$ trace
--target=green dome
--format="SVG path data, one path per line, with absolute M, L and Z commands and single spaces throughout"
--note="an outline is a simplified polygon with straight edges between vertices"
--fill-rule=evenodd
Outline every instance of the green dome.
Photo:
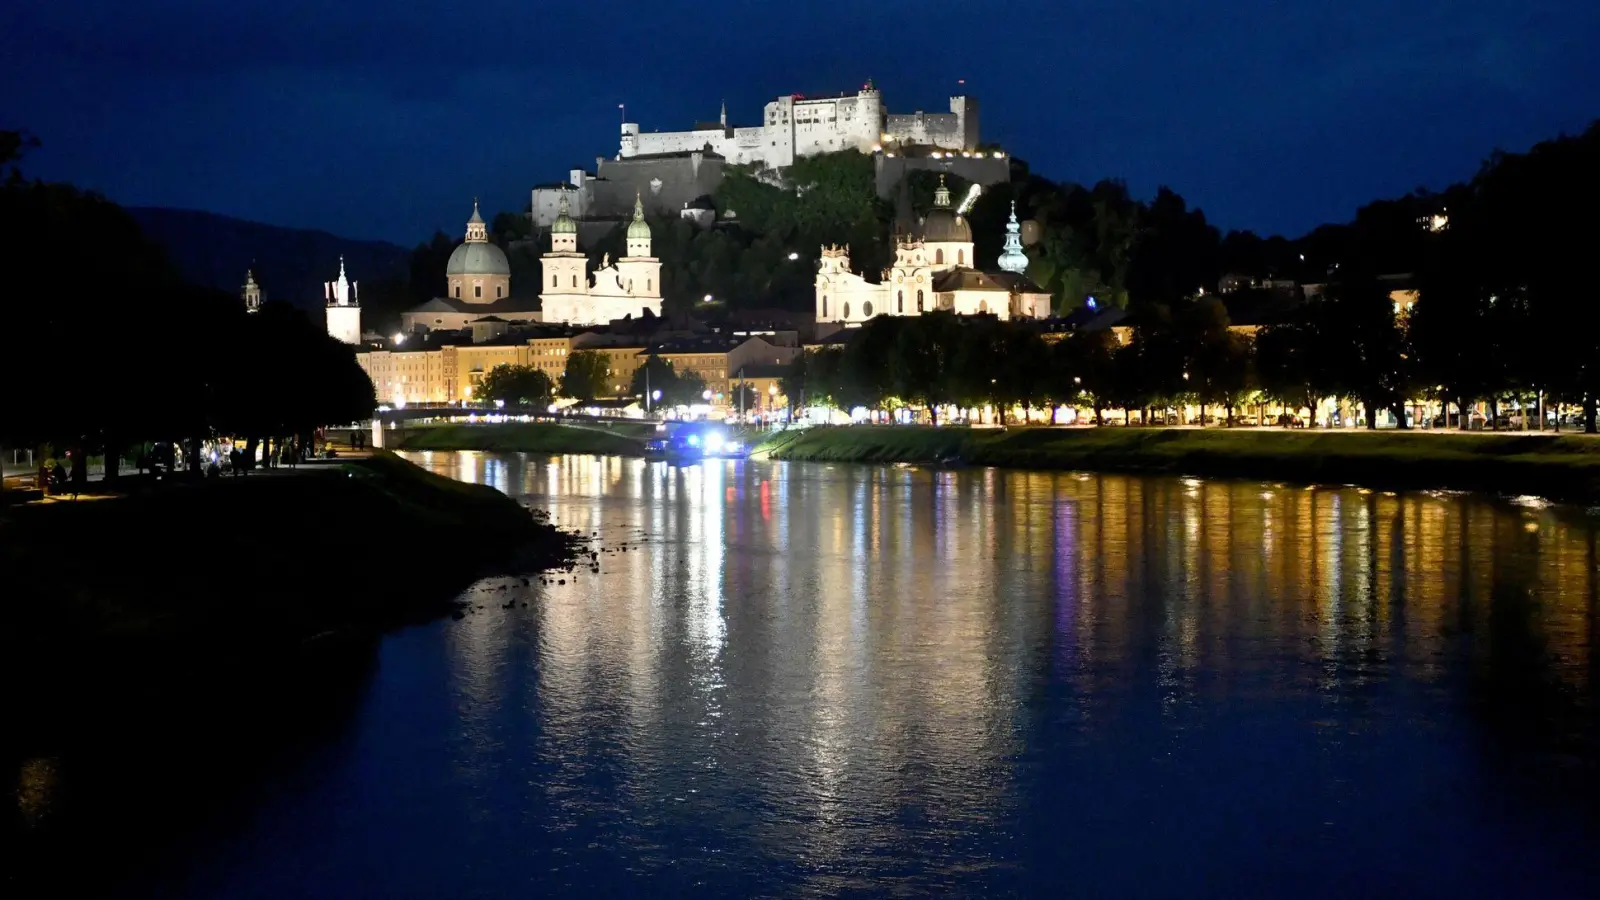
M 628 239 L 650 239 L 652 235 L 649 227 L 645 220 L 641 197 L 637 194 L 633 220 L 628 227 L 626 235 Z
M 509 264 L 504 252 L 492 243 L 470 241 L 457 246 L 448 260 L 446 274 L 450 276 L 461 275 L 510 275 Z
M 552 224 L 551 229 L 552 234 L 577 234 L 577 223 L 570 217 L 570 206 L 565 190 L 561 197 L 558 215 Z

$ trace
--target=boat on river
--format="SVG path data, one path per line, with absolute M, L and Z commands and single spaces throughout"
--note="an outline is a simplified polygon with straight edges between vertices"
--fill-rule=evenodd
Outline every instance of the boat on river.
M 691 463 L 706 459 L 744 459 L 749 449 L 720 423 L 664 423 L 654 438 L 646 441 L 645 453 L 646 459 L 661 460 L 676 463 Z

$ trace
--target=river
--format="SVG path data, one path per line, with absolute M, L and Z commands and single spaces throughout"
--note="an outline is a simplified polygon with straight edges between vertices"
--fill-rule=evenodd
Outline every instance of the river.
M 1600 517 L 1581 510 L 1471 496 L 1108 475 L 740 462 L 675 467 L 636 459 L 435 453 L 409 457 L 432 470 L 503 489 L 594 538 L 599 564 L 545 579 L 490 579 L 472 589 L 467 617 L 409 628 L 384 638 L 347 692 L 250 775 L 122 884 L 124 893 L 193 897 L 817 896 L 1600 897 L 1596 626 Z M 395 565 L 427 556 L 428 534 L 395 534 Z M 179 777 L 174 804 L 208 789 Z

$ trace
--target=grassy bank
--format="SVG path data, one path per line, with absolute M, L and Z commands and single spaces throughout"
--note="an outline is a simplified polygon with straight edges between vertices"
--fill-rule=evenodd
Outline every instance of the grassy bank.
M 395 440 L 388 444 L 392 449 L 415 450 L 469 450 L 563 454 L 643 455 L 644 435 L 653 426 L 641 426 L 637 423 L 620 422 L 609 427 L 551 423 L 515 423 L 423 426 L 398 432 Z
M 1355 483 L 1384 488 L 1450 488 L 1537 495 L 1577 501 L 1600 500 L 1600 439 L 1582 435 L 1287 431 L 1204 429 L 1080 428 L 1066 429 L 1028 428 L 1004 430 L 883 426 L 819 428 L 775 435 L 756 449 L 772 458 L 808 461 L 946 463 L 1040 469 L 1064 469 L 1185 474 L 1322 483 Z
M 187 655 L 192 651 L 234 656 L 291 647 L 317 635 L 366 632 L 451 611 L 448 601 L 480 574 L 493 567 L 544 568 L 565 563 L 572 549 L 567 537 L 494 488 L 456 483 L 381 452 L 369 459 L 276 473 L 174 483 L 134 483 L 125 494 L 11 507 L 0 513 L 0 576 L 5 582 L 3 609 L 8 622 L 0 649 L 10 660 L 28 659 L 52 667 L 64 660 Z

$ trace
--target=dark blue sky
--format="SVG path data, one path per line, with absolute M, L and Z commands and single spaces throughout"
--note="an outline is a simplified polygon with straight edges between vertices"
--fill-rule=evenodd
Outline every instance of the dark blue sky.
M 505 0 L 340 3 L 305 0 L 54 0 L 11 4 L 0 32 L 0 127 L 25 127 L 45 143 L 26 167 L 32 174 L 91 186 L 126 204 L 199 208 L 272 223 L 415 244 L 437 226 L 457 233 L 476 193 L 490 210 L 523 208 L 529 188 L 617 150 L 618 102 L 647 130 L 675 130 L 714 116 L 724 98 L 734 124 L 756 124 L 763 102 L 781 93 L 848 90 L 873 77 L 891 111 L 939 110 L 961 77 L 982 105 L 982 130 L 1048 177 L 1087 182 L 1120 175 L 1141 197 L 1169 184 L 1222 226 L 1298 234 L 1324 221 L 1347 219 L 1363 201 L 1466 178 L 1492 148 L 1519 150 L 1600 116 L 1600 4 L 1592 0 L 1238 0 L 1086 0 L 1047 4 L 943 0 L 773 3 L 723 0 L 588 3 Z

